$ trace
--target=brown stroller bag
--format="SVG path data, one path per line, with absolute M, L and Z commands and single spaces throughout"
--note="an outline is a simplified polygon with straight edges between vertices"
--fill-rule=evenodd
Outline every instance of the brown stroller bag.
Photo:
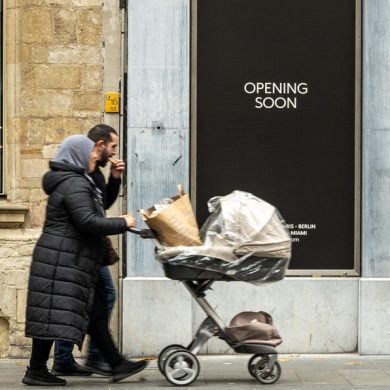
M 278 331 L 273 325 L 273 321 L 271 315 L 263 311 L 257 312 L 246 311 L 238 314 L 232 319 L 229 326 L 225 327 L 225 331 L 231 340 L 237 342 L 247 344 L 266 344 L 275 347 L 282 343 L 282 339 Z

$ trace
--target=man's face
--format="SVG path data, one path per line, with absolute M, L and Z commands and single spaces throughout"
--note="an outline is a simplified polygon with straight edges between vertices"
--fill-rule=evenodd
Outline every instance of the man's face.
M 118 142 L 118 137 L 115 133 L 110 133 L 111 137 L 111 141 L 106 145 L 104 147 L 100 158 L 98 162 L 98 166 L 105 167 L 111 157 L 115 156 L 117 154 Z

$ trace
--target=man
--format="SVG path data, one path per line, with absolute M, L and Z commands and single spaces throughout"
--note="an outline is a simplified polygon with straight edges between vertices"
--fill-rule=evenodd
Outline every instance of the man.
M 103 201 L 105 209 L 108 209 L 115 201 L 118 195 L 121 183 L 121 177 L 125 169 L 125 162 L 122 160 L 114 160 L 111 164 L 111 170 L 107 185 L 105 179 L 100 167 L 105 167 L 113 156 L 114 157 L 118 151 L 118 135 L 115 129 L 105 124 L 99 124 L 90 129 L 87 135 L 102 152 L 95 170 L 91 175 L 97 186 L 102 192 Z M 111 376 L 111 368 L 103 359 L 97 347 L 91 342 L 89 346 L 87 360 L 84 367 L 80 366 L 74 359 L 72 354 L 73 344 L 62 341 L 56 341 L 53 371 L 55 375 L 64 376 L 87 376 L 95 373 L 107 376 Z M 116 297 L 116 293 L 113 281 L 108 267 L 106 266 L 100 268 L 99 275 L 104 285 L 108 316 L 110 316 Z

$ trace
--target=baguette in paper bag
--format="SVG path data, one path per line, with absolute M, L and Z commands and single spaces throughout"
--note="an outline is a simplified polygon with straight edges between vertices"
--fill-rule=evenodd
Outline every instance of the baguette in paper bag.
M 161 244 L 167 246 L 192 246 L 201 245 L 201 241 L 198 226 L 193 211 L 188 194 L 184 193 L 182 185 L 178 185 L 179 195 L 169 198 L 173 201 L 161 210 L 157 210 L 154 206 L 148 209 L 140 209 L 139 211 L 143 219 L 151 229 L 157 233 L 157 237 Z

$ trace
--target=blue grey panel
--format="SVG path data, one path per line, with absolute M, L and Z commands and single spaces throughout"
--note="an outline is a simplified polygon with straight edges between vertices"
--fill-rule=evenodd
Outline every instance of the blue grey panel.
M 127 125 L 128 153 L 128 210 L 134 212 L 140 208 L 148 208 L 162 198 L 177 195 L 176 185 L 182 183 L 187 192 L 189 180 L 189 62 L 189 4 L 188 0 L 130 0 L 128 6 L 128 121 Z M 129 234 L 128 238 L 127 276 L 158 276 L 162 274 L 159 264 L 154 260 L 153 245 Z
M 129 135 L 128 144 L 128 211 L 134 213 L 141 208 L 149 208 L 161 199 L 177 195 L 177 184 L 183 184 L 187 193 L 188 191 L 188 129 L 183 130 L 171 129 L 158 130 L 142 129 L 133 129 Z M 128 234 L 128 276 L 162 276 L 161 266 L 154 260 L 154 246 L 150 240 L 143 240 L 132 234 Z M 142 220 L 138 217 L 140 227 L 147 227 Z
M 363 43 L 363 156 L 362 243 L 362 271 L 364 277 L 390 277 L 390 251 L 389 247 L 390 237 L 390 102 L 390 44 L 390 2 L 386 0 L 364 0 Z

